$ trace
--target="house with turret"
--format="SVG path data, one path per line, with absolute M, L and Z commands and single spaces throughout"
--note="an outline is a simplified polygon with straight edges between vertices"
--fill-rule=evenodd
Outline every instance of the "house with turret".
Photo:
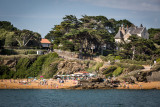
M 127 28 L 129 27 L 125 28 L 122 26 L 123 27 L 119 27 L 119 31 L 118 32 L 115 36 L 114 39 L 115 37 L 115 42 L 118 43 L 120 43 L 129 42 L 128 38 L 132 35 L 138 35 L 136 36 L 141 37 L 145 39 L 149 39 L 149 34 L 145 26 L 144 28 L 142 24 L 141 23 L 140 27 L 135 26 L 131 27 Z

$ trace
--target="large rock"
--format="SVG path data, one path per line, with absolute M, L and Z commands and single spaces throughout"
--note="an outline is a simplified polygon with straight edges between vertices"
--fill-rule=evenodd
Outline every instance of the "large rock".
M 61 61 L 58 65 L 58 71 L 60 71 L 56 74 L 60 75 L 67 74 L 72 74 L 72 73 L 85 70 L 85 68 L 88 66 L 84 63 L 82 63 L 78 61 L 70 61 L 64 60 L 66 61 Z
M 156 71 L 158 72 L 152 72 L 151 75 L 149 75 L 146 77 L 147 81 L 160 81 L 160 71 Z

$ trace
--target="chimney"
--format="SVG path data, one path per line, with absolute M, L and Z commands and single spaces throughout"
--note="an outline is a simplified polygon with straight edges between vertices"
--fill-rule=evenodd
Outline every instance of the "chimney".
M 142 23 L 140 26 L 141 27 L 143 27 Z

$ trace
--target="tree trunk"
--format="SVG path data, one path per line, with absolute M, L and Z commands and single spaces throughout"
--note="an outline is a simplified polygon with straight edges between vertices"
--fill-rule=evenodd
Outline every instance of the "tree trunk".
M 83 43 L 81 41 L 80 46 L 79 52 L 80 52 L 79 58 L 82 59 L 82 55 Z
M 135 46 L 132 46 L 133 52 L 132 51 L 133 56 L 132 54 L 132 60 L 134 60 L 135 54 Z

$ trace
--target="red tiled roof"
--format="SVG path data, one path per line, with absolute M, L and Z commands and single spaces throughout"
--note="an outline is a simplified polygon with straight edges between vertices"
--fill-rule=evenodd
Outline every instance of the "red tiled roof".
M 47 39 L 41 39 L 41 43 L 46 43 L 51 44 L 51 42 Z

